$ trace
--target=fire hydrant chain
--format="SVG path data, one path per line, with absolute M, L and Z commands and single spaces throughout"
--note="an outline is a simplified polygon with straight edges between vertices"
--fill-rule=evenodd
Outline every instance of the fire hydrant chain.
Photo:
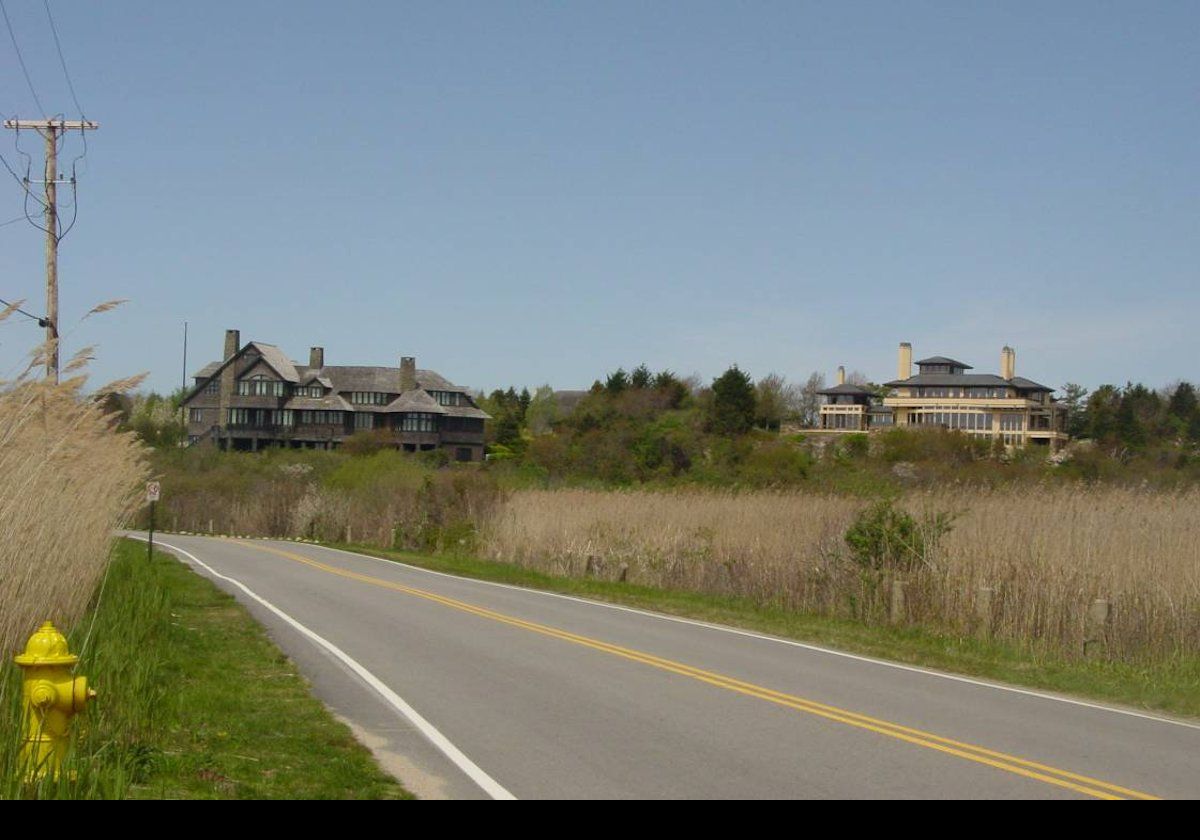
M 73 675 L 72 670 L 80 657 L 70 654 L 67 640 L 48 620 L 30 637 L 24 653 L 16 656 L 14 662 L 23 669 L 24 729 L 25 734 L 21 759 L 26 778 L 31 781 L 47 776 L 58 777 L 69 747 L 71 721 L 96 695 L 95 690 L 87 687 L 87 677 Z

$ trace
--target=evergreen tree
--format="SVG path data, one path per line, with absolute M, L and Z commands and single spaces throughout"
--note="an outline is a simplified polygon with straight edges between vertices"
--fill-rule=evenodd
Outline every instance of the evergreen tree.
M 652 375 L 650 369 L 644 364 L 640 364 L 633 372 L 630 379 L 630 384 L 632 388 L 640 390 L 648 389 L 651 385 L 652 381 Z
M 605 383 L 605 388 L 608 393 L 614 396 L 623 392 L 629 388 L 629 379 L 628 375 L 623 368 L 618 368 L 618 370 L 608 376 Z
M 1086 416 L 1087 420 L 1086 429 L 1088 437 L 1098 441 L 1111 442 L 1116 436 L 1116 416 L 1120 400 L 1119 390 L 1114 385 L 1102 385 L 1088 396 L 1087 403 Z
M 1196 415 L 1198 408 L 1198 401 L 1194 386 L 1190 383 L 1185 381 L 1178 384 L 1170 396 L 1167 407 L 1167 413 L 1186 424 Z
M 680 408 L 690 395 L 690 391 L 686 383 L 669 370 L 664 370 L 653 377 L 653 388 L 667 397 L 669 408 L 676 409 Z
M 1065 395 L 1062 401 L 1066 408 L 1066 430 L 1071 436 L 1076 437 L 1084 434 L 1087 429 L 1087 406 L 1085 399 L 1089 390 L 1083 386 L 1073 383 L 1067 383 L 1061 387 Z
M 1142 447 L 1146 442 L 1146 433 L 1136 413 L 1134 400 L 1122 399 L 1116 412 L 1115 419 L 1115 433 L 1121 443 L 1132 448 Z
M 749 376 L 734 365 L 714 381 L 712 387 L 713 397 L 710 409 L 709 428 L 718 434 L 734 435 L 746 433 L 753 426 L 756 410 L 756 399 L 754 385 Z

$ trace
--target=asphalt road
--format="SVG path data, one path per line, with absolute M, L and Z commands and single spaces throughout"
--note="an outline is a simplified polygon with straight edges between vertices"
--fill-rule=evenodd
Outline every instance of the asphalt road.
M 462 579 L 337 550 L 296 543 L 164 535 L 155 540 L 240 599 L 313 683 L 316 694 L 350 724 L 388 767 L 420 795 L 435 798 L 1193 798 L 1200 796 L 1200 726 L 856 657 L 764 636 L 528 590 Z

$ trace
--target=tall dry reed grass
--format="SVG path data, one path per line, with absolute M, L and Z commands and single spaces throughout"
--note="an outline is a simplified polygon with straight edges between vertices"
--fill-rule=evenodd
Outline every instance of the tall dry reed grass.
M 423 550 L 474 550 L 477 524 L 491 519 L 504 494 L 491 476 L 474 469 L 438 469 L 411 455 L 390 450 L 353 458 L 340 452 L 269 451 L 255 454 L 196 449 L 160 454 L 156 461 L 163 484 L 163 498 L 159 510 L 159 526 L 171 530 L 344 541 L 384 548 Z
M 491 558 L 555 573 L 616 575 L 623 566 L 629 582 L 746 598 L 756 603 L 872 622 L 887 621 L 892 577 L 904 577 L 907 620 L 962 633 L 992 632 L 996 637 L 1069 655 L 1081 653 L 1088 630 L 1085 611 L 1095 598 L 1107 598 L 1114 607 L 1104 643 L 1110 656 L 1121 659 L 1160 658 L 1200 649 L 1200 492 L 1166 493 L 1113 488 L 1033 487 L 983 490 L 958 487 L 907 496 L 899 504 L 919 518 L 928 511 L 957 513 L 952 529 L 911 569 L 892 573 L 867 570 L 852 559 L 843 535 L 866 503 L 845 497 L 782 493 L 524 491 L 514 494 L 483 532 L 483 546 Z M 980 587 L 992 588 L 991 616 L 981 616 Z
M 9 657 L 41 622 L 49 618 L 66 631 L 82 616 L 106 568 L 115 529 L 124 524 L 138 502 L 140 485 L 148 473 L 142 447 L 133 435 L 115 432 L 115 418 L 105 415 L 101 405 L 83 395 L 84 377 L 78 374 L 86 362 L 88 351 L 81 351 L 64 369 L 71 377 L 58 385 L 35 379 L 32 372 L 45 353 L 43 347 L 25 375 L 0 389 L 0 654 Z M 136 385 L 136 378 L 109 385 L 107 391 Z

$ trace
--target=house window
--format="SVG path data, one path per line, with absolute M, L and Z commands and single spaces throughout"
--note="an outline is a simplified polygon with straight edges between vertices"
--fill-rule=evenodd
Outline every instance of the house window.
M 351 403 L 355 404 L 384 406 L 391 402 L 391 395 L 385 392 L 351 392 Z
M 207 381 L 203 389 L 203 393 L 211 395 L 219 394 L 219 380 L 214 377 L 207 380 Z
M 324 396 L 324 390 L 322 386 L 315 384 L 311 384 L 307 386 L 297 386 L 293 387 L 292 392 L 294 396 L 309 397 L 318 398 Z
M 367 430 L 374 428 L 374 415 L 367 412 L 355 412 L 354 417 L 354 427 L 356 431 Z
M 437 415 L 429 413 L 406 413 L 401 415 L 400 426 L 401 431 L 424 432 L 437 432 Z
M 294 426 L 294 414 L 293 410 L 288 410 L 275 410 L 271 411 L 271 424 L 276 426 L 285 427 L 290 427 Z
M 459 392 L 435 391 L 432 394 L 440 405 L 447 406 L 457 406 L 463 404 L 461 400 L 462 396 Z
M 323 411 L 304 410 L 300 412 L 299 422 L 303 425 L 341 425 L 343 421 L 342 412 L 330 411 Z
M 269 380 L 262 376 L 258 376 L 248 380 L 240 380 L 237 384 L 237 389 L 236 393 L 240 396 L 270 396 L 281 397 L 286 395 L 286 385 L 283 381 Z

